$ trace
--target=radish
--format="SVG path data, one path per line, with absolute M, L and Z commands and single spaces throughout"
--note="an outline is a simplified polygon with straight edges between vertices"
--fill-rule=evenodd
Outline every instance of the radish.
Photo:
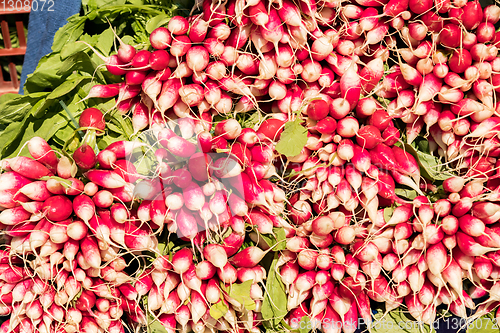
M 19 192 L 23 194 L 28 198 L 32 200 L 39 201 L 44 201 L 48 199 L 52 194 L 48 191 L 45 181 L 37 181 L 27 184 L 18 190 L 20 191 Z
M 77 149 L 73 154 L 73 158 L 78 166 L 79 167 L 83 169 L 89 169 L 93 168 L 96 164 L 97 163 L 97 159 L 93 149 L 89 146 L 87 145 L 83 145 Z
M 103 131 L 106 125 L 105 123 L 104 116 L 101 111 L 95 108 L 87 108 L 81 113 L 79 120 L 79 126 L 88 129 L 95 129 L 99 131 Z
M 73 211 L 72 203 L 67 197 L 60 195 L 56 195 L 58 196 L 53 196 L 49 198 L 45 201 L 43 206 L 43 210 L 46 216 L 49 220 L 57 222 L 65 220 L 71 215 Z
M 55 172 L 57 165 L 58 160 L 55 153 L 44 139 L 40 137 L 34 137 L 28 141 L 28 148 L 30 153 L 34 159 L 40 162 L 46 166 L 53 173 Z
M 95 206 L 92 200 L 87 196 L 82 194 L 78 196 L 73 199 L 73 210 L 77 216 L 87 223 L 94 216 L 95 212 Z
M 380 131 L 376 127 L 371 125 L 367 125 L 360 128 L 357 133 L 356 138 L 358 145 L 366 149 L 373 149 L 377 145 L 383 141 Z
M 95 97 L 104 98 L 109 98 L 114 97 L 119 94 L 122 84 L 117 84 L 99 85 L 95 85 L 90 89 L 89 93 L 86 98 L 91 98 Z M 125 75 L 127 76 L 129 73 L 128 71 Z
M 42 177 L 51 176 L 52 172 L 41 163 L 31 159 L 27 157 L 19 156 L 21 157 L 15 157 L 9 160 L 9 164 L 12 170 L 16 172 L 20 175 L 32 179 L 41 179 Z
M 88 179 L 97 185 L 107 188 L 114 189 L 112 188 L 117 188 L 125 186 L 127 184 L 123 178 L 117 174 L 106 170 L 91 170 L 87 172 L 86 171 L 85 175 Z
M 490 251 L 495 250 L 492 248 L 485 247 L 475 242 L 473 238 L 461 232 L 457 232 L 456 237 L 457 235 L 457 244 L 461 251 L 462 250 L 464 254 L 474 256 L 482 255 Z
M 169 47 L 171 43 L 172 39 L 171 35 L 167 28 L 161 27 L 154 29 L 153 31 L 149 37 L 151 45 L 156 49 L 159 50 L 163 50 Z

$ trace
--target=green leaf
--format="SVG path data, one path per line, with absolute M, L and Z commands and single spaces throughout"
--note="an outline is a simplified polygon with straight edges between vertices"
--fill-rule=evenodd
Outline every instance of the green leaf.
M 379 95 L 376 99 L 385 107 L 386 107 L 390 104 L 391 100 L 383 98 L 384 97 L 379 97 Z
M 387 223 L 389 221 L 392 216 L 393 213 L 395 209 L 394 207 L 386 207 L 384 210 L 384 219 Z
M 160 241 L 158 244 L 159 253 L 163 255 L 168 255 L 173 251 L 171 250 L 175 247 L 175 243 L 171 241 L 168 242 L 164 241 Z
M 9 145 L 18 138 L 21 134 L 24 126 L 26 122 L 30 115 L 26 115 L 25 119 L 21 122 L 14 122 L 10 124 L 5 128 L 0 136 L 0 147 L 5 147 Z M 0 157 L 5 158 L 4 154 L 0 152 Z
M 168 333 L 168 330 L 164 327 L 162 323 L 158 321 L 155 321 L 149 324 L 149 328 L 151 333 Z
M 4 132 L 0 138 L 0 145 L 2 148 L 2 157 L 8 157 L 13 156 L 19 153 L 24 144 L 30 139 L 35 136 L 41 137 L 47 141 L 61 128 L 68 124 L 68 119 L 61 113 L 52 113 L 41 119 L 37 119 L 30 115 L 22 122 L 12 124 L 18 125 L 12 129 L 18 132 L 14 133 L 11 133 L 10 137 Z M 5 142 L 3 139 L 5 134 Z M 10 125 L 9 126 L 6 130 L 9 129 Z
M 428 140 L 422 139 L 423 140 L 419 140 L 417 144 L 418 148 L 417 150 L 425 153 L 430 154 L 430 149 Z
M 284 155 L 289 157 L 298 155 L 306 144 L 307 142 L 307 129 L 300 124 L 300 119 L 298 118 L 294 121 L 288 122 L 286 123 L 280 139 L 276 146 L 276 150 L 280 153 Z
M 71 137 L 74 133 L 75 129 L 72 125 L 68 123 L 69 124 L 65 126 L 57 131 L 52 138 L 55 142 L 61 146 L 65 146 L 64 145 L 67 139 Z
M 269 329 L 279 330 L 278 326 L 287 313 L 287 296 L 285 291 L 285 287 L 279 275 L 276 271 L 277 270 L 276 265 L 278 261 L 279 254 L 275 252 L 274 258 L 268 272 L 268 277 L 266 283 L 266 288 L 267 292 L 265 293 L 261 311 L 264 321 L 264 326 Z
M 400 197 L 403 197 L 412 200 L 418 196 L 419 195 L 415 190 L 409 189 L 400 188 L 396 188 L 395 190 L 395 194 Z
M 97 42 L 97 46 L 102 52 L 105 56 L 109 55 L 114 44 L 114 39 L 115 37 L 112 28 L 110 27 L 100 34 L 100 35 Z
M 100 8 L 111 5 L 115 6 L 116 5 L 124 5 L 126 2 L 126 0 L 90 0 L 89 3 L 92 6 L 96 8 Z
M 223 300 L 218 300 L 220 301 L 215 304 L 213 304 L 210 308 L 210 315 L 216 320 L 217 320 L 223 317 L 229 310 L 229 308 Z
M 99 35 L 95 35 L 83 34 L 79 39 L 79 41 L 83 41 L 90 45 L 95 46 L 99 38 Z M 83 43 L 74 43 L 76 44 L 74 47 L 76 48 L 76 46 L 77 45 L 81 45 L 85 48 L 82 49 L 86 49 L 88 46 Z M 61 53 L 62 55 L 62 50 Z
M 114 129 L 115 132 L 120 133 L 127 137 L 129 140 L 133 133 L 133 127 L 130 119 L 129 118 L 125 119 L 119 112 L 114 112 L 111 119 L 111 123 L 107 123 L 109 127 Z M 115 127 L 111 127 L 114 125 Z
M 135 39 L 131 36 L 128 35 L 121 37 L 122 42 L 126 44 L 132 44 L 134 40 Z
M 83 43 L 78 43 L 74 42 L 76 43 L 67 44 L 63 47 L 60 53 L 60 56 L 61 60 L 64 60 L 70 56 L 79 52 L 86 50 L 89 47 Z M 98 37 L 97 35 L 90 37 L 89 35 L 85 35 L 81 37 L 88 37 L 87 40 L 83 38 L 79 39 L 87 42 L 88 44 L 93 45 L 97 42 Z
M 170 16 L 169 16 L 165 14 L 161 14 L 159 15 L 154 17 L 149 20 L 148 21 L 146 25 L 146 31 L 150 34 L 157 28 L 162 26 L 166 24 L 170 20 Z
M 26 84 L 24 89 L 26 94 L 31 94 L 35 92 L 50 90 L 59 85 L 61 81 L 62 75 L 58 74 L 61 64 L 60 58 L 59 54 L 52 53 L 43 57 L 42 58 L 33 74 L 28 75 Z
M 234 299 L 243 305 L 245 309 L 250 310 L 254 310 L 256 306 L 255 301 L 250 297 L 250 293 L 251 285 L 253 284 L 253 280 L 248 280 L 240 284 L 231 284 L 228 288 L 221 282 L 221 288 L 226 292 L 228 296 Z
M 80 76 L 73 80 L 67 81 L 66 81 L 59 86 L 50 93 L 51 94 L 47 96 L 47 99 L 57 99 L 64 96 L 68 94 L 74 89 L 82 82 L 86 80 L 90 80 L 92 78 Z
M 307 316 L 303 316 L 300 321 L 299 324 L 299 332 L 302 333 L 306 333 L 310 332 L 313 328 L 313 325 L 311 319 Z
M 444 189 L 442 184 L 439 186 L 438 186 L 436 190 L 428 195 L 428 198 L 432 201 L 430 202 L 435 202 L 441 199 L 444 199 L 448 197 L 448 195 Z
M 61 51 L 64 45 L 75 42 L 79 37 L 83 33 L 85 24 L 87 17 L 85 16 L 80 16 L 78 13 L 68 18 L 68 23 L 59 29 L 56 33 L 54 37 L 54 42 L 52 46 L 52 51 L 57 52 Z
M 252 128 L 256 125 L 258 124 L 264 119 L 260 111 L 256 111 L 252 113 L 250 117 L 242 122 L 242 127 L 247 128 Z
M 91 79 L 96 73 L 99 79 L 103 82 L 105 81 L 103 76 L 101 72 L 96 70 L 97 66 L 91 59 L 87 53 L 83 52 L 79 52 L 67 58 L 62 64 L 58 70 L 57 74 L 62 76 L 66 73 L 72 73 L 77 70 L 80 73 L 88 73 Z
M 278 251 L 285 250 L 286 248 L 286 234 L 284 229 L 275 227 L 273 229 L 273 234 L 260 234 L 259 232 L 259 237 L 262 237 L 269 247 L 276 245 L 272 250 L 273 251 Z M 275 244 L 280 243 L 277 245 Z
M 40 92 L 42 93 L 36 93 L 29 95 L 7 94 L 0 96 L 0 124 L 9 124 L 15 121 L 21 121 L 30 110 L 34 106 L 41 100 L 50 93 Z
M 122 140 L 128 140 L 122 135 L 120 135 L 116 133 L 108 133 L 108 134 L 104 136 L 101 138 L 100 139 L 98 143 L 98 148 L 101 150 L 105 149 L 108 146 L 112 143 Z
M 430 154 L 417 150 L 411 145 L 405 144 L 403 148 L 415 157 L 420 167 L 421 175 L 426 178 L 432 181 L 441 180 L 445 180 L 455 175 L 449 171 L 439 160 L 438 158 Z
M 157 162 L 152 153 L 148 154 L 146 150 L 149 147 L 141 147 L 143 154 L 138 162 L 134 163 L 134 165 L 136 168 L 138 174 L 143 175 L 151 175 L 154 171 L 157 164 Z

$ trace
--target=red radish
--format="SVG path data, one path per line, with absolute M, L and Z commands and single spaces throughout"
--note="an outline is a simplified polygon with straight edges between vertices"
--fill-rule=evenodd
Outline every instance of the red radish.
M 257 229 L 260 233 L 265 234 L 269 234 L 273 232 L 272 229 L 273 228 L 272 221 L 264 214 L 257 211 L 251 211 L 248 215 L 247 220 L 249 224 L 256 226 Z
M 95 206 L 92 200 L 87 196 L 83 194 L 82 195 L 76 196 L 73 200 L 73 210 L 77 216 L 87 223 L 94 215 L 95 213 Z
M 462 35 L 462 32 L 458 25 L 452 24 L 446 24 L 440 34 L 441 39 L 440 40 L 440 41 L 442 45 L 447 47 L 454 48 L 458 47 L 460 44 L 461 39 Z
M 345 226 L 341 228 L 335 233 L 334 238 L 338 243 L 346 245 L 351 243 L 354 239 L 356 235 L 355 230 L 349 226 Z
M 170 49 L 170 53 L 175 57 L 180 57 L 186 55 L 191 46 L 191 42 L 187 36 L 183 35 L 179 36 L 177 36 L 173 39 L 172 44 Z
M 187 32 L 189 28 L 189 24 L 186 18 L 179 16 L 175 16 L 170 19 L 167 29 L 173 34 L 176 35 L 181 35 L 187 33 Z
M 193 46 L 187 51 L 186 56 L 186 60 L 189 67 L 194 71 L 201 71 L 205 69 L 209 62 L 209 54 L 206 48 L 202 46 Z
M 116 173 L 110 171 L 104 170 L 91 170 L 87 172 L 86 171 L 85 175 L 88 179 L 97 185 L 107 188 L 114 189 L 112 188 L 117 188 L 125 186 L 127 184 L 123 178 Z
M 171 78 L 163 82 L 162 90 L 159 97 L 158 102 L 159 108 L 160 106 L 160 111 L 164 112 L 168 109 L 172 107 L 177 102 L 179 95 L 179 90 L 181 86 L 181 82 L 175 78 Z
M 354 66 L 351 65 L 341 78 L 340 82 L 340 86 L 343 97 L 350 105 L 350 110 L 353 110 L 355 108 L 360 96 L 361 88 L 361 80 L 359 76 L 356 72 Z
M 262 123 L 257 132 L 257 135 L 261 133 L 266 137 L 274 141 L 279 141 L 280 137 L 281 134 L 284 128 L 284 122 L 280 120 L 276 119 L 267 119 Z
M 43 210 L 47 218 L 51 221 L 57 222 L 65 220 L 71 215 L 73 211 L 72 202 L 65 196 L 60 195 L 56 195 L 49 198 L 45 201 L 43 206 Z
M 87 226 L 81 221 L 77 220 L 72 223 L 69 224 L 67 228 L 67 235 L 71 238 L 75 240 L 80 240 L 87 236 Z
M 204 20 L 203 20 L 201 16 L 198 16 L 195 20 L 195 21 L 190 24 L 190 27 L 188 35 L 191 41 L 195 43 L 199 43 L 204 41 L 208 31 L 209 23 Z
M 79 126 L 88 129 L 96 129 L 102 131 L 104 130 L 106 125 L 105 123 L 104 116 L 101 111 L 95 108 L 88 108 L 84 110 L 80 116 L 79 121 Z
M 39 201 L 44 201 L 48 199 L 52 194 L 48 191 L 45 181 L 37 181 L 27 184 L 18 190 L 20 191 L 19 192 L 23 194 L 27 197 L 32 200 Z M 9 207 L 12 208 L 14 207 Z
M 7 190 L 18 190 L 24 186 L 32 182 L 31 180 L 15 172 L 11 171 L 9 172 L 5 172 L 1 174 L 0 175 L 0 191 Z
M 151 57 L 151 52 L 150 52 L 146 50 L 142 50 L 138 52 L 137 52 L 133 58 L 132 57 L 131 63 L 132 67 L 139 69 L 141 69 L 149 65 L 150 55 Z M 127 71 L 128 75 L 129 71 Z
M 114 198 L 111 192 L 104 190 L 100 190 L 102 191 L 99 191 L 94 195 L 92 200 L 97 207 L 104 208 L 110 207 L 113 203 Z
M 57 157 L 55 153 L 44 139 L 40 137 L 34 137 L 28 141 L 28 147 L 29 151 L 33 158 L 46 166 L 51 172 L 55 172 L 56 167 L 58 162 Z
M 125 81 L 127 85 L 141 85 L 144 81 L 146 78 L 148 73 L 144 71 L 127 71 L 126 75 L 125 76 Z
M 239 136 L 241 132 L 241 127 L 239 123 L 234 119 L 229 119 L 218 123 L 215 128 L 215 135 L 224 137 L 224 138 L 228 140 L 232 140 Z
M 230 284 L 236 282 L 237 279 L 236 274 L 236 269 L 228 262 L 222 269 L 218 268 L 217 270 L 217 274 L 219 278 L 222 282 Z
M 138 142 L 134 141 L 116 141 L 108 146 L 108 147 L 104 150 L 113 152 L 116 156 L 117 159 L 123 159 L 131 154 L 136 149 L 145 146 L 145 144 L 143 143 Z
M 461 251 L 466 255 L 475 256 L 479 256 L 484 254 L 495 249 L 491 248 L 485 247 L 475 242 L 473 238 L 461 232 L 457 232 L 456 237 L 457 235 L 457 244 Z
M 111 169 L 113 165 L 117 160 L 117 156 L 116 155 L 113 151 L 105 149 L 98 153 L 97 158 L 98 161 L 101 168 L 107 169 Z
M 337 133 L 344 138 L 348 138 L 353 137 L 355 136 L 359 129 L 359 124 L 357 120 L 355 118 L 351 117 L 347 117 L 338 121 L 337 128 Z
M 329 117 L 325 117 L 316 124 L 315 128 L 319 133 L 324 134 L 332 134 L 334 133 L 337 126 L 337 122 L 333 118 Z
M 100 268 L 101 264 L 101 258 L 97 244 L 93 238 L 87 237 L 81 241 L 80 247 L 81 247 L 83 255 L 85 259 L 89 264 L 92 267 L 96 268 Z
M 100 98 L 110 98 L 119 95 L 119 92 L 122 85 L 121 83 L 114 83 L 116 84 L 100 85 L 95 85 L 90 89 L 89 93 L 85 99 L 97 97 Z M 121 61 L 119 62 L 123 63 L 125 62 Z
M 357 133 L 356 138 L 358 145 L 366 149 L 372 149 L 377 145 L 382 142 L 382 139 L 380 131 L 374 126 L 370 125 L 368 125 L 360 128 Z
M 163 27 L 159 27 L 152 32 L 149 38 L 152 46 L 156 49 L 159 50 L 163 50 L 169 47 L 171 43 L 172 39 L 172 37 L 170 33 L 167 29 Z
M 200 279 L 204 280 L 208 280 L 212 278 L 216 273 L 216 267 L 208 261 L 202 261 L 196 265 L 196 274 Z
M 43 219 L 38 222 L 33 231 L 33 232 L 30 233 L 29 240 L 31 248 L 34 249 L 41 246 L 46 243 L 49 238 L 49 232 L 51 228 L 51 223 L 45 219 Z
M 152 52 L 150 57 L 149 60 L 149 65 L 153 70 L 157 71 L 161 71 L 161 75 L 160 73 L 155 73 L 154 75 L 162 80 L 162 81 L 167 79 L 170 74 L 170 70 L 167 68 L 170 58 L 170 57 L 169 53 L 163 50 L 159 50 Z
M 448 63 L 451 70 L 452 71 L 456 73 L 462 73 L 472 64 L 472 60 L 471 55 L 466 49 L 462 49 L 459 51 L 455 51 L 450 58 Z
M 73 160 L 74 158 L 76 164 L 82 169 L 89 169 L 93 168 L 96 164 L 97 162 L 97 158 L 93 149 L 89 146 L 85 144 L 81 146 L 73 153 Z
M 41 163 L 27 157 L 19 156 L 21 157 L 15 157 L 10 159 L 9 163 L 12 170 L 16 172 L 20 175 L 32 179 L 41 179 L 42 177 L 51 176 L 52 172 L 48 169 Z

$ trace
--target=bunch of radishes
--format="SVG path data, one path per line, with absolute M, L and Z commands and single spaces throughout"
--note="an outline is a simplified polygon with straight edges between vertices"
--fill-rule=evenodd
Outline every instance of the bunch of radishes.
M 206 259 L 194 264 L 193 259 L 193 253 L 189 248 L 184 248 L 174 253 L 171 260 L 164 257 L 159 257 L 153 262 L 154 268 L 146 272 L 139 278 L 138 282 L 141 286 L 142 293 L 147 292 L 148 308 L 149 313 L 156 318 L 166 327 L 169 332 L 173 332 L 178 328 L 183 332 L 204 332 L 206 328 L 210 330 L 235 331 L 242 329 L 253 331 L 257 330 L 261 320 L 260 312 L 263 295 L 263 291 L 259 283 L 263 283 L 266 276 L 265 269 L 257 264 L 263 256 L 260 249 L 253 247 L 249 247 L 228 260 L 228 252 L 225 247 L 215 244 L 209 244 L 203 250 L 201 255 Z M 242 298 L 232 297 L 231 292 L 220 286 L 226 286 L 229 290 L 232 284 L 248 282 L 252 283 L 247 295 L 252 306 L 242 302 Z M 211 308 L 223 304 L 227 310 L 217 315 Z
M 256 208 L 251 212 L 243 199 L 249 190 L 250 176 L 257 182 L 254 174 L 242 175 L 238 155 L 196 152 L 197 145 L 187 140 L 194 134 L 194 123 L 181 121 L 177 124 L 168 123 L 159 131 L 154 154 L 156 166 L 151 175 L 140 175 L 132 162 L 135 151 L 147 144 L 119 140 L 97 154 L 86 142 L 73 153 L 74 164 L 66 155 L 59 158 L 42 138 L 34 138 L 27 143 L 33 158 L 19 157 L 3 160 L 2 189 L 0 219 L 9 238 L 5 261 L 23 264 L 30 269 L 5 264 L 3 281 L 13 288 L 18 284 L 22 295 L 10 300 L 6 298 L 4 312 L 16 318 L 3 325 L 6 329 L 51 330 L 63 329 L 67 332 L 100 330 L 123 331 L 122 315 L 124 311 L 130 325 L 146 325 L 146 313 L 157 318 L 170 329 L 175 330 L 177 323 L 185 330 L 188 326 L 200 329 L 210 317 L 210 306 L 219 302 L 231 305 L 223 319 L 213 326 L 235 328 L 243 315 L 249 330 L 257 326 L 263 289 L 257 284 L 265 279 L 265 271 L 258 264 L 267 253 L 257 247 L 248 247 L 237 254 L 245 238 L 245 221 L 256 226 L 257 233 L 266 234 L 273 232 L 273 222 L 281 228 L 281 220 L 272 219 Z M 185 249 L 176 252 L 172 258 L 160 256 L 153 261 L 153 268 L 143 268 L 129 276 L 124 270 L 127 266 L 123 257 L 127 255 L 142 256 L 148 251 L 159 254 L 156 235 L 165 226 L 172 232 L 196 245 L 193 251 Z M 242 282 L 253 280 L 249 294 L 256 306 L 249 311 L 220 288 L 220 283 L 231 285 L 238 280 Z M 88 131 L 104 130 L 104 116 L 98 109 L 86 109 L 80 117 L 80 125 Z M 284 192 L 269 181 L 270 198 L 261 192 L 252 200 L 266 208 L 284 201 Z M 39 294 L 25 296 L 34 280 L 44 285 Z M 239 138 L 241 129 L 236 121 L 236 135 L 227 139 Z M 140 303 L 143 295 L 147 295 L 147 309 Z M 220 132 L 232 122 L 220 123 Z M 193 255 L 198 252 L 197 265 L 193 265 Z M 50 299 L 37 300 L 42 293 Z M 208 139 L 208 150 L 212 150 L 212 140 Z M 182 304 L 189 299 L 188 307 Z
M 10 319 L 3 323 L 1 332 L 63 331 L 67 332 L 96 331 L 124 332 L 122 317 L 125 311 L 129 317 L 145 322 L 144 314 L 138 306 L 137 293 L 132 285 L 133 279 L 123 270 L 127 267 L 122 250 L 134 250 L 133 246 L 140 238 L 135 232 L 138 227 L 127 221 L 117 222 L 113 217 L 112 208 L 106 210 L 95 206 L 100 188 L 116 188 L 127 183 L 117 174 L 106 173 L 93 177 L 95 181 L 85 183 L 75 177 L 77 170 L 67 157 L 58 158 L 55 153 L 42 138 L 35 137 L 28 142 L 29 151 L 36 160 L 26 157 L 17 157 L 4 161 L 4 173 L 0 176 L 1 182 L 2 210 L 0 217 L 3 232 L 7 237 L 1 278 L 4 314 L 10 314 Z M 149 241 L 153 241 L 148 233 Z

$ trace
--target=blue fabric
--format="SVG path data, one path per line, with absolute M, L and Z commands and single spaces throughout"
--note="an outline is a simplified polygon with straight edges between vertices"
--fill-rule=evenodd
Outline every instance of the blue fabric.
M 80 12 L 81 4 L 81 0 L 54 0 L 53 11 L 47 11 L 49 1 L 46 2 L 44 10 L 41 10 L 41 3 L 39 0 L 39 6 L 37 11 L 32 10 L 29 17 L 27 41 L 27 51 L 24 60 L 21 76 L 20 87 L 21 85 L 20 93 L 23 93 L 27 75 L 32 74 L 36 68 L 41 58 L 51 52 L 54 36 L 58 29 L 65 25 L 69 17 Z

